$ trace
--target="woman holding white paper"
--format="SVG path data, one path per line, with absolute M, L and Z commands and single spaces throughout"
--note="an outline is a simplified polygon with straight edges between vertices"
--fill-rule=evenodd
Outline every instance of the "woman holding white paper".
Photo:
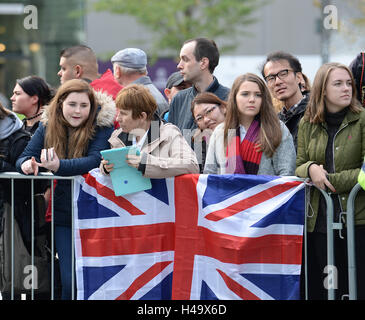
M 112 134 L 109 140 L 111 148 L 119 148 L 134 145 L 141 151 L 139 155 L 127 154 L 126 161 L 128 165 L 134 167 L 142 172 L 143 176 L 150 178 L 165 178 L 184 174 L 195 173 L 199 173 L 199 168 L 196 156 L 177 127 L 170 123 L 165 123 L 156 117 L 155 112 L 157 108 L 156 101 L 150 93 L 148 89 L 141 85 L 129 85 L 120 91 L 116 99 L 116 106 L 118 110 L 117 120 L 120 125 L 120 129 L 115 130 Z M 112 170 L 114 165 L 103 158 L 100 165 L 100 169 L 102 173 L 107 174 Z

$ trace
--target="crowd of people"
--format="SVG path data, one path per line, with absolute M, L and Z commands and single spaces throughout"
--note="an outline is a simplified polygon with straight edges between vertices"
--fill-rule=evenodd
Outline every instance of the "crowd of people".
M 126 156 L 127 164 L 150 178 L 163 178 L 193 173 L 218 174 L 244 174 L 307 177 L 315 186 L 308 202 L 308 236 L 307 269 L 301 273 L 308 276 L 308 299 L 327 299 L 327 291 L 323 284 L 326 262 L 326 204 L 318 188 L 329 192 L 333 200 L 336 220 L 345 211 L 349 193 L 356 183 L 365 156 L 365 113 L 362 103 L 362 84 L 358 82 L 359 65 L 362 60 L 356 57 L 350 67 L 334 62 L 325 64 L 317 71 L 312 86 L 302 69 L 300 61 L 294 55 L 282 51 L 270 53 L 262 64 L 261 75 L 250 73 L 241 75 L 235 79 L 231 88 L 221 85 L 213 73 L 219 62 L 219 51 L 215 42 L 204 37 L 187 40 L 182 46 L 177 70 L 168 78 L 164 92 L 166 97 L 156 88 L 147 73 L 147 53 L 137 48 L 127 48 L 116 52 L 111 59 L 113 70 L 99 76 L 96 56 L 90 47 L 80 45 L 64 49 L 60 54 L 60 87 L 54 91 L 42 78 L 31 76 L 17 80 L 11 100 L 12 112 L 0 105 L 0 172 L 17 171 L 26 175 L 36 175 L 40 172 L 51 172 L 58 176 L 71 176 L 83 174 L 98 166 L 102 174 L 108 175 L 113 169 L 113 164 L 102 158 L 99 151 L 133 145 L 140 149 L 140 153 Z M 61 299 L 70 299 L 72 290 L 71 235 L 71 186 L 68 180 L 60 180 L 55 183 L 54 198 L 50 198 L 50 182 L 36 182 L 37 192 L 43 195 L 47 208 L 52 201 L 54 208 L 55 244 L 59 260 Z M 355 203 L 357 281 L 358 299 L 365 299 L 365 279 L 361 272 L 365 267 L 365 254 L 361 247 L 365 242 L 365 191 L 360 191 Z M 15 187 L 18 191 L 15 212 L 26 243 L 30 244 L 29 218 L 29 194 L 21 178 Z M 347 278 L 346 239 L 335 234 L 335 246 L 338 281 L 337 300 L 348 292 Z M 9 202 L 10 184 L 1 180 L 2 202 Z M 24 115 L 24 120 L 20 121 L 16 113 Z

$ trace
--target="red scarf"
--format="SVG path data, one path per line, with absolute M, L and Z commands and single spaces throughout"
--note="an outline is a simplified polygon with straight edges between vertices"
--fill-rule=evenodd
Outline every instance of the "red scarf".
M 236 130 L 236 135 L 232 138 L 228 144 L 226 156 L 227 156 L 226 173 L 231 174 L 252 174 L 256 175 L 258 171 L 262 155 L 262 152 L 258 146 L 257 142 L 260 129 L 260 124 L 258 120 L 254 120 L 251 124 L 242 142 L 240 144 L 240 130 L 239 126 Z

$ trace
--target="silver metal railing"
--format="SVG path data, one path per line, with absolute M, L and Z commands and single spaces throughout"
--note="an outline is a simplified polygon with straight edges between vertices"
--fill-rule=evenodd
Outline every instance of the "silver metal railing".
M 352 189 L 349 195 L 347 206 L 347 236 L 348 258 L 348 266 L 349 288 L 349 300 L 357 300 L 356 267 L 355 244 L 355 224 L 354 220 L 355 214 L 355 200 L 357 195 L 360 190 L 362 190 L 361 186 L 357 183 Z
M 341 216 L 346 215 L 347 246 L 348 260 L 348 281 L 349 291 L 348 296 L 349 300 L 357 300 L 356 267 L 355 240 L 355 200 L 359 191 L 362 190 L 361 186 L 357 183 L 352 189 L 349 195 L 347 203 L 347 211 L 340 214 L 340 221 L 334 222 L 333 202 L 331 197 L 331 193 L 328 193 L 318 188 L 317 188 L 321 193 L 323 195 L 326 202 L 327 210 L 327 263 L 329 267 L 335 266 L 334 243 L 334 237 L 333 232 L 337 229 L 340 233 L 344 228 L 343 223 L 341 220 Z M 331 284 L 328 288 L 328 300 L 335 300 L 335 286 Z
M 53 200 L 54 184 L 54 180 L 71 180 L 71 194 L 73 198 L 74 185 L 73 181 L 76 177 L 63 177 L 41 172 L 37 177 L 32 175 L 28 176 L 12 172 L 0 173 L 0 179 L 8 179 L 11 183 L 11 216 L 12 222 L 11 227 L 12 231 L 11 248 L 11 267 L 12 265 L 11 279 L 13 285 L 14 281 L 14 207 L 16 195 L 14 193 L 14 182 L 18 179 L 31 179 L 31 265 L 34 266 L 34 240 L 35 236 L 34 231 L 34 181 L 44 179 L 51 181 L 51 195 Z M 357 194 L 362 189 L 360 185 L 356 184 L 349 194 L 346 213 L 347 229 L 348 263 L 349 293 L 349 300 L 357 300 L 356 276 L 355 233 L 354 213 L 355 211 L 354 204 Z M 334 217 L 333 204 L 331 194 L 319 189 L 326 202 L 327 209 L 327 264 L 330 266 L 335 266 L 334 245 L 334 241 L 333 230 L 344 230 L 342 221 L 336 222 L 333 221 Z M 50 299 L 54 301 L 55 297 L 54 291 L 55 289 L 55 272 L 54 259 L 55 255 L 54 238 L 54 220 L 52 217 L 51 224 L 51 269 L 50 274 L 51 282 Z M 75 299 L 75 290 L 74 286 L 75 280 L 75 260 L 74 217 L 73 205 L 71 210 L 72 220 L 72 299 Z M 328 286 L 328 300 L 335 300 L 335 288 L 332 286 Z M 304 231 L 304 241 L 303 243 L 305 256 L 307 254 L 307 244 L 306 237 L 307 231 L 306 220 L 305 218 Z M 305 263 L 305 297 L 308 298 L 307 287 L 307 267 Z M 34 289 L 32 285 L 30 299 L 34 300 Z M 11 290 L 11 299 L 14 299 L 14 287 L 12 285 Z M 53 201 L 52 202 L 51 210 L 53 218 L 54 214 Z M 306 192 L 313 186 L 306 185 Z M 304 261 L 308 262 L 306 256 Z M 305 180 L 297 178 L 303 182 Z M 306 201 L 310 200 L 306 196 Z
M 307 220 L 308 212 L 307 210 L 308 206 L 307 204 L 310 200 L 309 196 L 311 188 L 315 188 L 319 190 L 324 197 L 326 203 L 327 223 L 327 264 L 333 267 L 334 263 L 334 253 L 333 242 L 332 223 L 329 222 L 333 220 L 333 202 L 331 196 L 323 190 L 318 188 L 312 184 L 306 183 L 306 205 L 304 225 L 303 239 L 304 253 L 305 254 L 304 261 L 305 261 L 304 268 L 304 273 L 305 289 L 304 296 L 305 300 L 308 300 L 308 282 L 307 251 Z M 329 287 L 328 292 L 328 300 L 334 300 L 335 294 L 333 287 Z
M 34 229 L 34 216 L 35 210 L 34 195 L 34 181 L 39 180 L 51 180 L 51 213 L 52 217 L 51 222 L 51 256 L 50 263 L 51 267 L 50 276 L 50 288 L 51 300 L 55 300 L 55 285 L 54 281 L 55 277 L 55 270 L 54 259 L 55 255 L 54 238 L 54 184 L 54 180 L 71 180 L 71 195 L 73 198 L 74 177 L 68 177 L 56 176 L 50 173 L 40 173 L 36 176 L 30 175 L 29 176 L 14 172 L 6 172 L 4 173 L 0 173 L 0 179 L 6 179 L 10 180 L 11 190 L 10 189 L 11 195 L 10 197 L 11 201 L 10 205 L 11 209 L 11 276 L 11 291 L 10 295 L 12 300 L 14 299 L 14 228 L 14 207 L 16 195 L 14 193 L 15 180 L 23 179 L 26 180 L 30 180 L 31 188 L 30 192 L 31 206 L 31 265 L 34 269 L 34 242 L 35 238 Z M 74 270 L 75 263 L 74 240 L 74 232 L 72 232 L 72 270 Z M 71 279 L 72 283 L 72 301 L 75 297 L 74 286 L 75 280 L 75 276 L 73 271 L 72 273 Z M 34 273 L 32 269 L 32 284 L 30 298 L 34 301 L 34 286 L 33 277 Z M 74 230 L 74 210 L 72 204 L 71 211 L 72 230 Z

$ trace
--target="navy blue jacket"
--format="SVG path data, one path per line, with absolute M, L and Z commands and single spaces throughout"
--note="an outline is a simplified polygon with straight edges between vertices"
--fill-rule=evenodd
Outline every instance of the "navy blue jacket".
M 110 148 L 108 140 L 112 133 L 114 128 L 112 126 L 108 127 L 96 127 L 96 131 L 94 137 L 90 140 L 86 156 L 81 158 L 69 159 L 60 159 L 60 165 L 58 171 L 53 173 L 56 175 L 61 176 L 74 176 L 84 174 L 94 168 L 99 167 L 101 159 L 100 151 Z M 58 180 L 56 185 L 54 197 L 54 221 L 55 225 L 71 226 L 71 210 L 72 206 L 71 199 L 71 184 L 70 180 Z M 37 162 L 41 162 L 40 159 L 41 151 L 44 147 L 44 141 L 46 128 L 41 122 L 34 135 L 21 155 L 16 162 L 16 167 L 18 172 L 22 173 L 21 166 L 23 162 L 34 156 Z

